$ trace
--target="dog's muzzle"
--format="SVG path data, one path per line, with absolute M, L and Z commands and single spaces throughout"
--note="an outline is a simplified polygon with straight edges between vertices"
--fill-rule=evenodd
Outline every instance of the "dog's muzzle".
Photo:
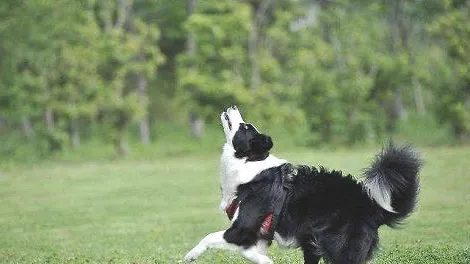
M 224 118 L 227 122 L 229 130 L 233 129 L 232 128 L 232 124 L 226 111 L 223 113 L 224 117 Z

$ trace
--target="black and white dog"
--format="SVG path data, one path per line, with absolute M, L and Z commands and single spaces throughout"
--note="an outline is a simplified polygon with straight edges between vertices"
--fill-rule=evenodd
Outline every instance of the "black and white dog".
M 245 258 L 255 263 L 274 263 L 267 255 L 267 249 L 274 238 L 281 246 L 302 248 L 305 263 L 318 263 L 322 257 L 329 263 L 346 264 L 364 263 L 370 259 L 378 244 L 378 228 L 382 225 L 394 226 L 410 214 L 414 209 L 419 187 L 418 173 L 421 166 L 420 157 L 409 147 L 397 147 L 391 144 L 377 156 L 371 167 L 365 170 L 365 181 L 359 184 L 351 175 L 343 176 L 341 172 L 306 166 L 293 166 L 285 160 L 279 159 L 269 153 L 273 145 L 271 138 L 261 133 L 251 124 L 245 122 L 236 107 L 231 107 L 220 115 L 226 138 L 221 159 L 221 180 L 222 194 L 221 209 L 225 210 L 232 222 L 230 229 L 209 234 L 185 256 L 185 260 L 194 260 L 209 248 L 240 250 Z

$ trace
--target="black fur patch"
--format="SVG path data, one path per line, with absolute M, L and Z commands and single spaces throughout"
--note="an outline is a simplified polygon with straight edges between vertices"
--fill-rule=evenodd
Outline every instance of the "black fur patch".
M 268 235 L 259 233 L 261 226 L 267 215 L 278 211 L 278 209 L 283 207 L 288 190 L 285 186 L 285 178 L 283 174 L 285 165 L 268 169 L 263 171 L 254 178 L 251 182 L 240 185 L 237 189 L 237 199 L 239 202 L 239 215 L 230 228 L 224 233 L 224 238 L 227 242 L 242 246 L 247 248 L 254 245 L 259 239 L 265 239 L 272 240 L 273 233 Z M 272 224 L 273 232 L 276 227 L 279 215 L 275 215 Z
M 247 161 L 258 161 L 266 159 L 269 155 L 269 152 L 273 146 L 273 142 L 269 136 L 259 133 L 251 124 L 241 123 L 239 127 L 232 140 L 233 145 L 235 150 L 235 157 L 240 158 L 247 158 Z
M 264 170 L 250 182 L 239 186 L 237 196 L 240 201 L 239 216 L 224 234 L 225 241 L 249 248 L 262 238 L 259 233 L 260 226 L 266 215 L 280 205 L 283 209 L 275 221 L 276 232 L 285 239 L 295 239 L 303 251 L 305 263 L 318 263 L 320 258 L 326 259 L 329 263 L 346 264 L 361 264 L 371 259 L 379 241 L 378 228 L 382 225 L 395 223 L 411 213 L 415 205 L 419 187 L 417 175 L 422 162 L 410 148 L 397 148 L 391 145 L 383 151 L 366 172 L 367 177 L 382 177 L 392 195 L 393 207 L 398 213 L 394 214 L 386 211 L 370 198 L 363 185 L 355 180 L 351 175 L 343 176 L 340 171 L 329 171 L 322 167 L 298 166 L 295 178 L 285 177 L 290 170 L 284 165 Z M 280 198 L 287 189 L 287 195 L 284 200 Z M 290 179 L 287 183 L 282 179 Z

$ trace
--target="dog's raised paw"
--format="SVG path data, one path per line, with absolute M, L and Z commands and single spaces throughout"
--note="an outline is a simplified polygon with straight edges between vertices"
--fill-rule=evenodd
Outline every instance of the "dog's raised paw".
M 185 256 L 183 260 L 179 260 L 178 263 L 188 263 L 192 262 L 196 260 L 196 258 L 187 257 Z
M 184 258 L 181 262 L 181 263 L 186 262 L 192 262 L 196 260 L 198 256 L 198 255 L 194 253 L 196 252 L 190 251 L 190 252 L 186 254 Z
M 274 263 L 270 258 L 266 257 L 265 259 L 260 260 L 260 262 L 258 263 L 263 264 L 274 264 Z

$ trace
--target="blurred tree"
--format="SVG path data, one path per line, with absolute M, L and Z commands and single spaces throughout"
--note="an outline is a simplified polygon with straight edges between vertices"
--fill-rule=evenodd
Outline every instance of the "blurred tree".
M 83 12 L 82 23 L 74 24 L 68 29 L 74 33 L 74 39 L 62 40 L 58 49 L 53 71 L 50 76 L 50 81 L 53 101 L 52 106 L 54 112 L 58 113 L 63 120 L 61 129 L 68 132 L 73 147 L 79 146 L 80 142 L 80 129 L 81 125 L 95 117 L 98 110 L 99 97 L 103 95 L 103 89 L 99 89 L 102 85 L 98 70 L 101 55 L 99 52 L 100 32 L 98 28 L 90 14 Z
M 196 36 L 195 32 L 189 31 L 188 30 L 186 44 L 186 49 L 188 60 L 189 58 L 188 65 L 188 71 L 195 72 L 196 66 L 194 62 L 197 56 L 197 51 Z M 195 110 L 191 110 L 189 115 L 189 120 L 193 137 L 197 139 L 201 138 L 204 134 L 204 130 L 205 122 Z M 191 17 L 194 13 L 196 9 L 197 5 L 197 0 L 187 0 L 186 7 L 188 17 Z
M 127 0 L 115 1 L 111 0 L 96 2 L 91 2 L 90 7 L 101 30 L 100 54 L 102 54 L 102 60 L 98 70 L 102 78 L 105 92 L 100 101 L 100 111 L 102 119 L 111 129 L 111 135 L 118 154 L 126 156 L 127 150 L 125 139 L 128 126 L 131 122 L 139 120 L 145 124 L 143 129 L 149 129 L 146 118 L 147 108 L 146 84 L 149 79 L 153 78 L 158 66 L 165 61 L 157 45 L 160 33 L 155 25 L 145 23 L 137 17 L 131 17 L 132 3 Z M 142 132 L 147 137 L 143 141 L 149 140 L 148 131 Z
M 155 127 L 158 121 L 163 122 L 173 122 L 180 119 L 182 114 L 179 96 L 177 92 L 176 65 L 176 57 L 185 51 L 187 33 L 183 28 L 183 23 L 187 20 L 186 7 L 186 1 L 148 0 L 134 0 L 133 7 L 133 14 L 147 24 L 152 24 L 157 26 L 161 32 L 158 42 L 158 47 L 164 55 L 165 59 L 164 63 L 159 66 L 154 78 L 147 80 L 148 86 L 147 92 L 149 99 L 149 118 L 151 129 Z
M 259 51 L 261 43 L 260 38 L 267 25 L 270 21 L 270 14 L 273 13 L 272 11 L 274 3 L 274 0 L 254 0 L 252 1 L 246 1 L 251 4 L 252 8 L 251 29 L 250 27 L 248 42 L 248 55 L 250 60 L 251 68 L 251 77 L 250 88 L 255 91 L 261 84 L 261 76 L 259 62 Z
M 409 58 L 408 54 L 409 44 L 409 28 L 406 24 L 405 19 L 406 19 L 405 8 L 405 1 L 401 0 L 393 0 L 390 5 L 390 16 L 389 20 L 391 40 L 390 39 L 391 55 L 397 58 L 401 58 L 403 60 L 403 65 L 409 64 Z M 389 132 L 395 120 L 403 120 L 407 119 L 407 112 L 404 105 L 402 97 L 403 89 L 402 84 L 398 83 L 396 87 L 393 87 L 393 98 L 391 111 L 387 111 L 392 115 L 389 115 L 389 121 L 390 125 L 388 126 Z M 403 78 L 408 78 L 407 73 L 402 74 Z M 402 70 L 409 71 L 405 67 L 401 67 Z
M 445 3 L 445 13 L 440 16 L 430 27 L 430 31 L 445 41 L 446 52 L 450 60 L 449 65 L 451 73 L 451 80 L 440 87 L 437 91 L 438 103 L 437 112 L 439 117 L 443 120 L 451 123 L 455 136 L 462 141 L 470 139 L 470 40 L 470 5 L 469 1 L 455 1 L 447 0 Z
M 48 148 L 52 150 L 61 148 L 64 141 L 64 133 L 56 128 L 56 114 L 53 108 L 54 103 L 52 87 L 50 82 L 51 77 L 54 73 L 54 66 L 57 59 L 57 53 L 61 40 L 73 38 L 73 33 L 69 28 L 78 22 L 80 6 L 79 2 L 69 3 L 61 0 L 56 3 L 45 1 L 32 0 L 27 2 L 3 1 L 0 12 L 4 12 L 6 18 L 1 31 L 4 48 L 9 51 L 5 53 L 5 58 L 2 62 L 8 74 L 1 77 L 4 86 L 3 93 L 9 106 L 3 110 L 9 113 L 9 117 L 13 122 L 21 120 L 24 133 L 30 138 L 37 129 L 40 140 L 46 139 Z M 42 113 L 45 126 L 35 121 L 39 118 L 38 113 Z
M 464 0 L 393 1 L 349 0 L 282 0 L 196 1 L 136 0 L 24 1 L 0 0 L 0 119 L 2 135 L 20 135 L 32 149 L 53 150 L 64 148 L 69 141 L 73 147 L 97 135 L 109 133 L 118 153 L 126 154 L 126 135 L 131 132 L 130 125 L 136 125 L 141 143 L 149 144 L 156 121 L 178 122 L 189 113 L 193 135 L 201 138 L 204 122 L 217 120 L 219 111 L 228 105 L 237 104 L 246 109 L 247 119 L 255 119 L 259 125 L 295 129 L 307 127 L 311 136 L 307 143 L 333 142 L 350 144 L 376 139 L 384 130 L 392 131 L 396 123 L 415 108 L 422 116 L 434 112 L 439 119 L 452 125 L 455 137 L 464 140 L 470 138 L 469 51 L 469 2 Z
M 377 128 L 381 126 L 374 124 L 374 120 L 381 120 L 376 118 L 375 101 L 368 100 L 373 87 L 375 77 L 377 73 L 377 66 L 376 57 L 379 51 L 374 44 L 383 40 L 384 36 L 379 22 L 380 18 L 374 15 L 378 7 L 375 3 L 370 5 L 350 4 L 346 0 L 309 5 L 305 9 L 304 21 L 312 21 L 297 28 L 291 39 L 296 56 L 292 57 L 290 63 L 296 70 L 302 88 L 301 97 L 301 106 L 305 112 L 312 135 L 311 143 L 330 142 L 352 143 L 360 141 L 373 139 L 378 133 Z M 308 19 L 307 15 L 311 16 L 316 13 L 316 19 Z
M 250 23 L 250 7 L 246 4 L 235 2 L 205 1 L 199 3 L 194 14 L 189 18 L 186 26 L 187 32 L 191 32 L 196 35 L 196 41 L 197 53 L 188 52 L 180 57 L 178 76 L 181 97 L 185 97 L 184 101 L 190 104 L 188 108 L 201 115 L 204 119 L 215 118 L 213 113 L 217 113 L 227 105 L 250 101 L 248 90 L 245 84 L 247 61 L 245 53 L 245 46 L 247 42 Z
M 186 54 L 180 57 L 179 70 L 179 81 L 180 93 L 193 111 L 201 114 L 204 119 L 214 120 L 219 117 L 213 114 L 231 104 L 237 104 L 248 109 L 249 117 L 272 123 L 289 120 L 298 120 L 300 115 L 293 101 L 295 92 L 282 86 L 283 78 L 279 62 L 280 57 L 275 54 L 276 48 L 269 32 L 274 28 L 276 8 L 286 9 L 290 3 L 281 3 L 277 4 L 273 1 L 249 1 L 231 2 L 207 1 L 199 3 L 194 14 L 190 16 L 186 25 L 187 31 L 196 35 L 197 53 L 190 56 Z

